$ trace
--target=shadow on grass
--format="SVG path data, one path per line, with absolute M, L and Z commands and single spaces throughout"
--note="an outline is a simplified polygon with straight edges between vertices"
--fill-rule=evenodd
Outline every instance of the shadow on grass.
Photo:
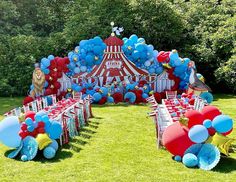
M 69 158 L 73 156 L 73 152 L 72 151 L 79 153 L 83 148 L 89 141 L 89 139 L 97 132 L 91 129 L 92 128 L 98 129 L 99 122 L 90 121 L 85 127 L 81 129 L 78 135 L 79 136 L 73 137 L 75 138 L 70 138 L 70 142 L 60 147 L 56 153 L 55 157 L 52 159 L 46 159 L 43 155 L 43 151 L 38 150 L 36 157 L 32 160 L 32 161 L 40 163 L 52 163 L 59 162 L 67 158 Z M 7 150 L 4 155 L 7 157 L 13 150 Z M 19 153 L 18 156 L 14 160 L 21 161 L 20 157 L 21 155 Z
M 221 157 L 220 161 L 217 165 L 213 170 L 213 171 L 223 173 L 228 173 L 232 172 L 236 170 L 236 160 L 235 158 L 227 157 Z

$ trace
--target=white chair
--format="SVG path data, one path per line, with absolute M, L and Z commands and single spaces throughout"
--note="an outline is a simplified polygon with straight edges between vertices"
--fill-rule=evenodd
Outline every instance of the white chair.
M 177 91 L 166 91 L 166 98 L 168 99 L 172 99 L 177 98 Z

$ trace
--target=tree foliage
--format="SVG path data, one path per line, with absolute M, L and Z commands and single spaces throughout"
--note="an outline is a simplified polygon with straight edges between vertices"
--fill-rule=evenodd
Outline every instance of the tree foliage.
M 66 56 L 69 51 L 83 39 L 88 39 L 97 35 L 103 38 L 108 37 L 111 32 L 110 22 L 113 21 L 119 26 L 123 26 L 125 30 L 121 37 L 127 37 L 134 33 L 140 37 L 143 36 L 148 43 L 153 45 L 158 50 L 166 50 L 177 49 L 182 56 L 186 56 L 195 61 L 199 72 L 203 74 L 210 86 L 216 91 L 220 84 L 224 83 L 225 91 L 236 92 L 235 76 L 236 22 L 235 12 L 236 10 L 236 2 L 229 0 L 211 0 L 207 1 L 201 0 L 192 0 L 188 1 L 182 0 L 164 0 L 160 1 L 152 0 L 135 0 L 131 1 L 125 0 L 91 0 L 87 1 L 81 0 L 53 0 L 49 1 L 43 0 L 5 0 L 0 2 L 0 95 L 25 95 L 31 80 L 33 65 L 43 57 L 52 54 L 59 56 Z

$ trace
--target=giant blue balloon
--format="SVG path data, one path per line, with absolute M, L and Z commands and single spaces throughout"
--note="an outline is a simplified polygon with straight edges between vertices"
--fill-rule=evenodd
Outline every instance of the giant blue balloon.
M 16 148 L 20 146 L 21 142 L 21 138 L 18 134 L 20 130 L 20 124 L 18 119 L 19 118 L 15 116 L 11 116 L 4 119 L 0 122 L 0 142 L 7 146 L 11 148 Z

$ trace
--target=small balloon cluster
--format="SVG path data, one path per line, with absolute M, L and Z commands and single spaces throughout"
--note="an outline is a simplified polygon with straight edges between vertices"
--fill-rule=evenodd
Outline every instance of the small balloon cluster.
M 188 88 L 189 78 L 191 71 L 188 67 L 190 60 L 189 58 L 180 58 L 177 51 L 175 50 L 170 51 L 172 52 L 166 52 L 162 51 L 158 53 L 157 57 L 157 61 L 163 65 L 170 68 L 174 68 L 173 74 L 177 77 L 180 78 L 179 89 L 184 90 L 185 90 Z
M 16 148 L 7 156 L 10 158 L 15 158 L 20 155 L 22 161 L 29 161 L 34 159 L 38 152 L 38 150 L 42 151 L 45 158 L 50 159 L 54 158 L 57 150 L 58 150 L 58 144 L 56 139 L 59 139 L 62 133 L 62 128 L 61 124 L 56 121 L 50 120 L 48 116 L 45 112 L 41 111 L 37 113 L 29 111 L 19 118 L 15 116 L 11 116 L 4 119 L 0 124 L 0 141 L 5 145 L 11 148 Z
M 184 116 L 187 120 L 187 123 L 183 123 L 181 120 L 173 123 L 173 124 L 166 128 L 163 134 L 162 139 L 163 144 L 170 153 L 174 155 L 174 159 L 177 161 L 182 161 L 185 166 L 190 167 L 198 167 L 205 170 L 210 170 L 216 166 L 220 159 L 220 153 L 221 153 L 227 156 L 229 155 L 229 150 L 230 146 L 234 140 L 226 136 L 232 132 L 233 128 L 233 120 L 228 116 L 221 113 L 217 107 L 208 105 L 204 107 L 201 112 L 194 110 L 190 110 L 185 113 Z
M 97 36 L 92 39 L 86 40 L 81 40 L 78 47 L 77 45 L 74 50 L 74 51 L 69 52 L 68 55 L 70 62 L 68 66 L 69 70 L 70 71 L 66 74 L 69 76 L 72 76 L 76 74 L 83 73 L 87 72 L 87 73 L 91 72 L 94 65 L 99 65 L 102 61 L 103 55 L 106 48 L 106 44 L 103 41 L 99 36 Z
M 68 62 L 69 64 L 69 60 L 66 56 L 65 58 L 55 57 L 54 59 L 50 60 L 50 63 L 48 67 L 47 68 L 49 71 L 49 73 L 45 75 L 46 80 L 48 83 L 48 85 L 45 91 L 45 95 L 57 94 L 59 89 L 60 89 L 61 85 L 58 79 L 62 78 L 63 74 L 63 73 L 67 73 L 69 70 L 67 67 Z M 41 70 L 43 66 L 43 59 L 45 59 L 44 57 L 41 61 Z
M 158 56 L 158 51 L 154 49 L 153 45 L 147 45 L 144 38 L 138 38 L 138 36 L 134 34 L 127 38 L 123 38 L 124 44 L 122 47 L 122 49 L 127 57 L 131 61 L 138 67 L 146 70 L 151 74 L 159 74 L 163 72 L 163 68 L 161 64 L 159 64 L 156 60 L 157 54 Z

